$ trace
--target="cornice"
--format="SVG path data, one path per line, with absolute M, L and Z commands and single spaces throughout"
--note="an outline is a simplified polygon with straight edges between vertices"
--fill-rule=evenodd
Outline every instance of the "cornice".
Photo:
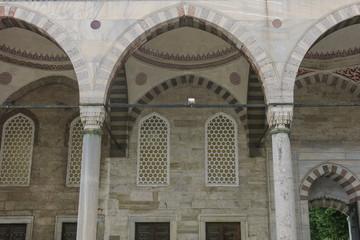
M 33 60 L 42 61 L 49 61 L 53 62 L 64 61 L 70 61 L 70 60 L 67 55 L 58 55 L 40 54 L 28 52 L 25 50 L 18 49 L 9 47 L 4 44 L 1 44 L 0 47 L 0 51 L 1 51 L 8 54 Z
M 190 54 L 184 55 L 176 54 L 172 53 L 162 52 L 158 50 L 152 49 L 148 47 L 143 46 L 138 49 L 141 53 L 152 57 L 159 58 L 163 60 L 172 61 L 203 61 L 212 60 L 212 59 L 225 57 L 226 55 L 233 54 L 238 51 L 237 49 L 232 46 L 212 52 L 202 54 L 192 55 L 188 55 Z
M 0 47 L 0 51 L 16 56 L 26 58 L 33 60 L 42 61 L 57 62 L 61 62 L 70 61 L 69 57 L 66 55 L 58 55 L 40 54 L 28 52 L 25 50 L 18 49 L 9 47 L 4 44 L 1 44 Z
M 73 70 L 73 67 L 71 63 L 69 64 L 50 64 L 38 63 L 27 61 L 21 60 L 14 58 L 10 57 L 0 54 L 0 61 L 4 62 L 21 66 L 31 68 L 43 70 L 49 70 L 62 71 Z
M 229 63 L 234 61 L 238 59 L 242 56 L 242 52 L 238 52 L 225 58 L 210 62 L 198 63 L 193 63 L 185 64 L 166 62 L 149 58 L 136 52 L 134 52 L 132 56 L 138 60 L 151 65 L 159 67 L 164 68 L 175 70 L 192 70 L 205 69 L 209 68 L 218 67 Z
M 352 49 L 352 48 L 334 51 L 328 52 L 313 52 L 315 53 L 309 52 L 305 54 L 304 59 L 323 60 L 328 60 L 338 58 L 342 58 L 351 56 L 355 55 L 360 54 L 360 48 L 355 47 L 355 48 Z

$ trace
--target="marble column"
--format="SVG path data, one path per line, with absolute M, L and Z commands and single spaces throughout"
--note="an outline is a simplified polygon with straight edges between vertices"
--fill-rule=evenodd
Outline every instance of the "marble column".
M 295 200 L 294 181 L 292 166 L 291 151 L 289 135 L 290 131 L 290 125 L 292 118 L 293 106 L 269 106 L 267 113 L 267 118 L 271 129 L 272 139 L 273 163 L 274 187 L 275 208 L 276 218 L 276 228 L 277 240 L 296 240 L 297 236 L 296 227 L 297 229 L 296 220 Z
M 78 213 L 77 232 L 77 240 L 96 240 L 98 205 L 98 195 L 99 181 L 100 163 L 102 127 L 105 117 L 105 112 L 103 107 L 99 106 L 82 106 L 80 109 L 80 115 L 84 128 L 81 174 L 80 188 Z

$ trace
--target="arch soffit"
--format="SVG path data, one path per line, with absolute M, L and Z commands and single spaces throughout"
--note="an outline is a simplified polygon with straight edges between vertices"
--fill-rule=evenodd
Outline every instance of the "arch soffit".
M 85 60 L 81 53 L 81 52 L 75 41 L 72 38 L 64 29 L 52 20 L 40 13 L 33 10 L 28 9 L 14 5 L 4 4 L 0 4 L 0 18 L 6 17 L 18 19 L 26 22 L 35 26 L 48 34 L 52 38 L 55 40 L 58 45 L 62 48 L 69 58 L 72 64 L 75 71 L 80 92 L 79 91 L 81 102 L 87 102 L 90 98 L 93 85 L 91 81 L 91 76 Z
M 297 77 L 295 82 L 294 91 L 295 91 L 304 87 L 317 83 L 321 83 L 336 87 L 337 88 L 346 91 L 355 96 L 360 96 L 360 84 L 356 82 L 337 74 L 331 73 L 323 73 L 313 72 L 315 73 L 307 74 L 304 76 Z
M 52 75 L 54 76 L 48 76 L 34 81 L 26 85 L 9 96 L 8 99 L 15 101 L 16 101 L 21 98 L 35 90 L 41 87 L 58 84 L 60 84 L 72 89 L 78 91 L 78 86 L 76 82 L 74 80 L 64 76 L 56 75 Z
M 193 85 L 205 88 L 210 91 L 219 96 L 223 99 L 230 104 L 235 104 L 239 103 L 238 99 L 237 99 L 226 89 L 222 86 L 218 85 L 210 80 L 204 77 L 198 77 L 194 75 L 183 75 L 175 78 L 169 79 L 161 83 L 154 87 L 141 97 L 137 102 L 139 104 L 149 104 L 154 98 L 158 96 L 163 92 L 181 85 Z M 138 118 L 142 111 L 141 109 L 135 107 L 130 111 L 129 118 L 129 124 L 128 122 L 129 130 L 129 136 L 131 136 L 131 131 Z M 234 110 L 243 126 L 246 133 L 248 134 L 248 130 L 247 117 L 245 109 L 241 107 L 239 107 L 234 109 Z
M 284 72 L 282 74 L 282 79 L 283 79 L 281 88 L 282 92 L 288 92 L 292 94 L 288 96 L 287 102 L 293 102 L 293 95 L 297 73 L 301 63 L 306 53 L 317 39 L 324 33 L 328 30 L 333 27 L 337 24 L 347 19 L 351 18 L 355 16 L 360 15 L 360 3 L 349 5 L 337 10 L 332 12 L 319 20 L 311 26 L 308 30 L 296 44 L 286 62 L 287 62 Z
M 349 170 L 342 166 L 335 164 L 331 163 L 327 163 L 318 166 L 309 171 L 309 172 L 304 178 L 300 186 L 300 201 L 308 201 L 308 197 L 310 188 L 314 181 L 320 177 L 326 177 L 333 180 L 339 184 L 345 191 L 348 195 L 351 203 L 355 202 L 360 200 L 360 182 L 356 175 Z
M 347 216 L 349 215 L 349 208 L 348 204 L 343 201 L 336 199 L 326 198 L 322 198 L 320 199 L 316 199 L 309 201 L 309 209 L 312 209 L 320 207 L 324 207 L 331 208 L 337 210 L 341 212 Z
M 95 102 L 105 101 L 109 89 L 110 83 L 114 76 L 116 71 L 138 47 L 147 42 L 147 33 L 156 34 L 157 30 L 165 26 L 173 24 L 183 18 L 193 18 L 203 22 L 221 32 L 239 48 L 244 52 L 258 73 L 262 82 L 263 89 L 265 98 L 265 102 L 280 102 L 280 86 L 278 80 L 277 74 L 274 68 L 272 61 L 264 49 L 246 28 L 238 22 L 222 14 L 198 5 L 186 4 L 182 3 L 160 11 L 137 21 L 116 39 L 108 51 L 105 57 L 102 59 L 95 75 L 95 92 L 92 101 Z

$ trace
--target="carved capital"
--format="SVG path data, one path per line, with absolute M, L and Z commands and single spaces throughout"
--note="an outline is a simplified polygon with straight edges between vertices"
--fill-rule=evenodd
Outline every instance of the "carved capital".
M 269 126 L 273 133 L 282 132 L 287 132 L 287 134 L 290 130 L 290 125 L 292 120 L 293 114 L 293 106 L 285 105 L 287 106 L 269 106 L 267 110 L 267 118 Z
M 104 106 L 80 106 L 80 114 L 81 120 L 83 124 L 85 132 L 89 130 L 100 130 L 102 127 L 105 119 L 106 113 Z

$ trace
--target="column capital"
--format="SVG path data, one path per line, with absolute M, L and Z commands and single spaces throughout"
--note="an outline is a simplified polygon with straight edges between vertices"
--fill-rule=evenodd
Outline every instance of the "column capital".
M 292 121 L 293 113 L 293 106 L 287 105 L 281 106 L 283 105 L 276 106 L 275 104 L 274 106 L 270 105 L 267 109 L 267 118 L 269 126 L 273 134 L 274 133 L 281 132 L 285 132 L 289 133 L 290 131 L 290 125 Z
M 102 127 L 105 119 L 106 113 L 104 106 L 80 106 L 80 115 L 84 128 L 85 131 L 90 130 L 101 130 Z

